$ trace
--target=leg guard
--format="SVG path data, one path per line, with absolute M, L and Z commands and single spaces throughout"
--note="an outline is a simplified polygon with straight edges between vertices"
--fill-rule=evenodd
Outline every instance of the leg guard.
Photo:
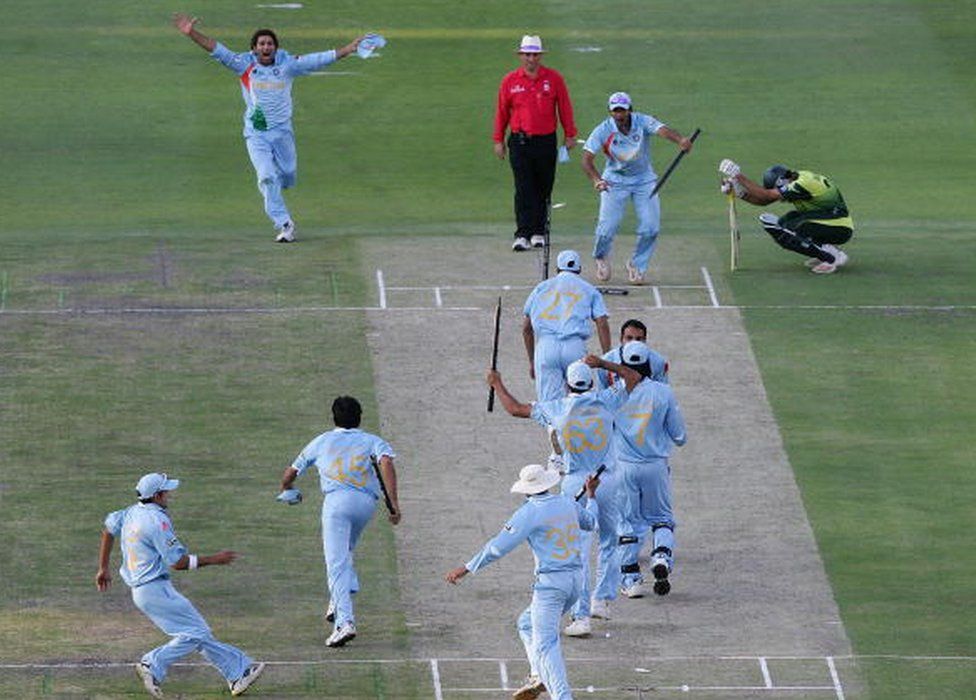
M 834 256 L 819 246 L 810 239 L 800 235 L 793 231 L 780 225 L 780 220 L 770 214 L 762 214 L 759 218 L 761 224 L 766 231 L 780 247 L 805 256 L 815 258 L 830 263 L 834 263 Z

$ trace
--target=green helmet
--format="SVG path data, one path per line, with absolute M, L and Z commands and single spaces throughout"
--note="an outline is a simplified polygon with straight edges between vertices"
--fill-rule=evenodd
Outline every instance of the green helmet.
M 771 189 L 775 187 L 778 180 L 786 176 L 789 170 L 785 165 L 777 164 L 766 169 L 763 174 L 763 184 L 766 189 Z

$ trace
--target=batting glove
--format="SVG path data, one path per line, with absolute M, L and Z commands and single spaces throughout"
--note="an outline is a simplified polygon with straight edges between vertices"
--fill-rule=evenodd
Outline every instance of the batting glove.
M 297 489 L 287 489 L 278 494 L 276 498 L 277 501 L 290 505 L 296 505 L 302 503 L 302 493 Z
M 729 159 L 723 159 L 719 165 L 718 169 L 720 173 L 730 179 L 734 178 L 741 173 L 740 165 Z
M 720 187 L 720 193 L 727 195 L 732 191 L 732 185 L 731 181 L 727 180 L 722 180 Z

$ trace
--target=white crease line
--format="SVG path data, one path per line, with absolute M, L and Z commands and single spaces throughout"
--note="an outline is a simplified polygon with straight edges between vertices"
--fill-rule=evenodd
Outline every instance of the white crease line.
M 657 286 L 652 286 L 652 292 L 654 297 L 655 303 L 656 308 L 663 308 L 663 303 L 659 287 Z
M 381 269 L 376 269 L 376 275 L 379 292 L 379 303 L 381 309 L 387 309 L 386 291 L 384 283 L 383 273 Z
M 773 685 L 767 662 L 765 657 L 760 657 L 759 660 L 760 668 L 766 688 L 773 688 Z
M 826 659 L 827 664 L 836 694 L 837 700 L 845 700 L 845 696 L 836 667 L 834 662 L 834 658 L 829 655 Z
M 701 271 L 706 283 L 707 289 L 713 305 L 715 307 L 720 307 L 711 278 L 706 267 L 702 266 Z
M 509 681 L 507 669 L 507 665 L 505 661 L 499 661 L 499 668 L 502 690 L 509 690 Z
M 430 665 L 432 678 L 434 689 L 435 700 L 443 700 L 442 690 L 438 665 L 438 659 L 430 659 Z
M 434 291 L 435 303 L 438 308 L 442 308 L 443 304 L 440 287 L 435 287 Z

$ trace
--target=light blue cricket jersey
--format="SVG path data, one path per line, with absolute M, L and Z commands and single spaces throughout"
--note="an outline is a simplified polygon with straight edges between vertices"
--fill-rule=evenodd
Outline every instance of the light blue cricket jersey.
M 110 513 L 104 521 L 105 530 L 119 540 L 123 559 L 119 572 L 125 583 L 134 588 L 160 578 L 169 578 L 171 566 L 177 563 L 188 551 L 175 535 L 171 521 L 164 508 L 155 503 L 137 503 L 130 507 Z
M 669 384 L 668 372 L 669 364 L 666 358 L 648 347 L 651 371 L 651 379 L 654 381 Z M 623 364 L 621 352 L 622 346 L 619 345 L 603 355 L 604 360 L 617 364 Z M 596 374 L 599 385 L 602 388 L 609 386 L 612 374 L 604 370 L 597 370 Z
M 595 471 L 601 464 L 611 467 L 606 457 L 613 434 L 614 412 L 626 401 L 627 393 L 622 387 L 612 387 L 599 392 L 572 393 L 560 399 L 533 403 L 531 417 L 544 426 L 551 426 L 558 431 L 563 449 L 563 457 L 566 473 Z
M 636 462 L 669 457 L 673 444 L 683 445 L 686 440 L 684 420 L 670 386 L 644 378 L 633 390 L 626 401 L 615 413 L 614 445 L 617 459 L 622 461 Z
M 555 276 L 538 284 L 526 300 L 523 311 L 530 318 L 536 338 L 546 335 L 563 339 L 576 336 L 585 340 L 592 334 L 591 320 L 608 315 L 602 295 L 595 287 L 575 273 L 567 271 L 561 271 Z
M 369 493 L 378 499 L 383 495 L 371 463 L 371 458 L 375 458 L 378 462 L 382 456 L 396 458 L 392 447 L 382 438 L 358 429 L 336 428 L 316 437 L 304 448 L 291 465 L 300 475 L 313 464 L 318 468 L 322 492 L 326 494 L 342 489 L 353 489 Z
M 253 52 L 235 53 L 222 44 L 218 42 L 210 55 L 240 77 L 242 94 L 246 107 L 244 115 L 244 135 L 277 128 L 291 129 L 292 109 L 291 85 L 295 77 L 309 74 L 337 61 L 335 50 L 294 56 L 281 49 L 276 50 L 274 64 L 267 66 L 261 65 Z M 266 128 L 256 128 L 254 122 L 258 107 L 263 115 Z
M 579 529 L 590 531 L 595 528 L 599 512 L 596 499 L 589 499 L 585 508 L 568 496 L 545 493 L 527 498 L 525 503 L 515 512 L 499 533 L 486 546 L 465 565 L 468 570 L 474 572 L 499 559 L 510 552 L 523 541 L 527 540 L 535 558 L 535 573 L 539 574 L 577 570 L 582 568 L 579 544 Z
M 593 154 L 603 153 L 606 157 L 606 163 L 601 177 L 606 181 L 638 185 L 656 180 L 657 176 L 653 168 L 650 151 L 650 140 L 664 124 L 652 116 L 637 112 L 631 112 L 631 127 L 628 134 L 621 133 L 612 117 L 608 117 L 593 130 L 583 146 L 584 150 Z

